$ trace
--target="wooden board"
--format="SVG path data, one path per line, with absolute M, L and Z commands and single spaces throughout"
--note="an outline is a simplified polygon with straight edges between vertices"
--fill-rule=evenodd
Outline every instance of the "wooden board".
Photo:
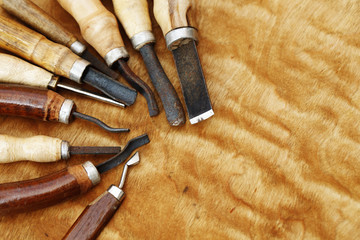
M 233 0 L 217 1 L 196 0 L 190 12 L 190 23 L 199 29 L 200 42 L 198 48 L 215 114 L 212 118 L 196 125 L 187 124 L 179 129 L 168 126 L 164 112 L 153 118 L 148 117 L 145 99 L 140 94 L 135 105 L 125 110 L 83 98 L 70 93 L 61 92 L 64 96 L 75 100 L 80 111 L 102 119 L 111 126 L 130 127 L 131 133 L 112 134 L 79 119 L 70 125 L 42 122 L 11 117 L 0 117 L 0 133 L 26 137 L 41 134 L 68 140 L 73 145 L 124 145 L 129 139 L 147 132 L 151 140 L 150 144 L 140 150 L 141 164 L 131 168 L 124 189 L 127 197 L 98 239 L 356 239 L 360 239 L 360 110 L 360 37 L 360 3 L 352 0 L 325 1 L 321 0 Z M 110 184 L 119 182 L 122 166 L 103 175 L 100 185 L 84 195 L 46 209 L 0 218 L 1 239 L 60 239 L 88 204 L 108 188 Z M 0 165 L 0 183 L 34 178 L 89 160 L 99 164 L 107 157 L 72 157 L 69 161 L 47 164 L 22 162 Z M 151 14 L 157 43 L 156 48 L 159 58 L 179 94 L 181 91 L 171 53 L 166 50 L 161 30 Z M 75 22 L 55 1 L 37 0 L 38 4 L 80 37 L 79 29 Z M 128 64 L 144 81 L 151 83 L 139 54 L 131 48 L 131 44 L 121 31 L 131 57 Z M 103 1 L 109 8 L 111 1 Z

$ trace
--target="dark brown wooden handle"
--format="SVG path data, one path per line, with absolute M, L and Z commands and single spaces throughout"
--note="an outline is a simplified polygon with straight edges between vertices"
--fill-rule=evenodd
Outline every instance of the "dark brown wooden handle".
M 1 6 L 7 11 L 29 25 L 55 42 L 62 44 L 68 47 L 77 40 L 75 36 L 70 32 L 60 25 L 55 19 L 50 16 L 43 10 L 31 1 L 29 0 L 2 0 Z
M 35 179 L 9 183 L 0 184 L 0 214 L 5 214 L 17 212 L 28 211 L 46 207 L 60 202 L 68 198 L 87 192 L 93 185 L 82 165 L 76 165 L 60 171 L 40 178 Z
M 55 92 L 48 90 L 44 90 L 25 87 L 6 85 L 0 85 L 0 115 L 6 115 L 17 116 L 41 120 L 46 121 L 58 121 L 61 107 L 65 100 L 65 98 Z
M 120 205 L 121 204 L 121 200 L 116 199 L 113 195 L 106 191 L 103 195 L 99 196 L 94 202 L 87 206 L 66 234 L 62 240 L 85 240 L 96 239 L 96 238 L 112 217 Z

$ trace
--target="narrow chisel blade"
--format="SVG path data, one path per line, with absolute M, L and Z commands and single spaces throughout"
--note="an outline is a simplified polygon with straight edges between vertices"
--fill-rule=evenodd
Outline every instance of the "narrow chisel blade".
M 206 85 L 205 80 L 194 40 L 189 39 L 188 43 L 182 45 L 176 49 L 172 50 L 173 55 L 181 85 L 182 90 L 189 118 L 191 124 L 195 124 L 208 118 L 214 115 L 211 104 Z
M 94 155 L 107 154 L 114 154 L 114 155 L 120 152 L 121 151 L 121 147 L 109 147 L 97 146 L 93 147 L 87 146 L 70 146 L 69 149 L 70 155 L 79 154 L 90 154 Z

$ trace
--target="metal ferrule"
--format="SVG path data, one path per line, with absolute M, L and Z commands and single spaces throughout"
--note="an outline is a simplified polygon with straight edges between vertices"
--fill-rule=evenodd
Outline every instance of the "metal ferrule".
M 125 194 L 122 189 L 121 189 L 114 185 L 111 185 L 107 191 L 117 199 L 117 200 L 121 201 L 125 196 Z
M 48 88 L 51 89 L 55 90 L 57 85 L 59 81 L 59 76 L 55 75 L 52 75 L 52 76 L 48 84 Z
M 115 48 L 110 51 L 105 55 L 104 59 L 108 66 L 112 66 L 114 62 L 120 59 L 126 59 L 126 61 L 129 57 L 129 55 L 125 47 L 121 47 L 119 48 Z
M 101 180 L 100 175 L 96 167 L 89 161 L 88 161 L 83 164 L 82 165 L 87 173 L 87 174 L 93 185 L 97 185 L 100 181 Z
M 69 149 L 70 145 L 69 142 L 66 141 L 62 141 L 61 144 L 61 158 L 62 160 L 66 160 L 70 158 L 70 153 Z
M 151 43 L 155 43 L 156 41 L 154 36 L 152 32 L 150 31 L 143 31 L 136 34 L 130 39 L 132 44 L 134 48 L 134 49 L 138 50 L 146 44 Z
M 86 67 L 90 65 L 90 62 L 87 61 L 83 59 L 79 59 L 75 61 L 70 71 L 69 76 L 70 79 L 78 83 L 81 83 L 81 78 L 83 74 L 84 70 L 85 72 Z
M 73 109 L 74 105 L 74 103 L 73 101 L 69 99 L 65 99 L 65 100 L 62 105 L 60 109 L 59 115 L 59 119 L 58 121 L 62 123 L 68 124 L 70 119 L 71 113 Z
M 195 28 L 191 27 L 181 27 L 172 30 L 165 35 L 165 39 L 167 47 L 169 50 L 173 50 L 179 47 L 184 44 L 188 44 L 189 40 L 194 40 L 198 43 L 198 36 L 197 31 Z
M 71 50 L 76 54 L 80 56 L 86 49 L 86 46 L 80 42 L 78 41 L 76 41 L 72 43 L 70 47 Z

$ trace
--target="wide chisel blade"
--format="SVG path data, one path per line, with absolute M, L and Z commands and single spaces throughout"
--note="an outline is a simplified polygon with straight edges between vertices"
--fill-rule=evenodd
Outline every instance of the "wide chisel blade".
M 191 124 L 195 124 L 208 118 L 214 115 L 207 89 L 199 58 L 196 47 L 195 41 L 188 38 L 189 42 L 180 46 L 172 51 L 178 74 L 180 81 L 183 94 L 189 118 Z

